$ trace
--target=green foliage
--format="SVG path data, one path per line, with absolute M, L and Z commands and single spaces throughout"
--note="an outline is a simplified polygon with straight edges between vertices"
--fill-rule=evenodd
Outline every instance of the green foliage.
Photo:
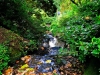
M 55 19 L 55 17 L 46 17 L 42 20 L 44 20 L 44 23 L 49 24 L 51 24 Z
M 61 0 L 53 0 L 54 5 L 59 9 L 60 9 Z
M 93 22 L 95 22 L 93 19 L 91 23 L 89 22 L 88 24 L 87 20 L 86 22 L 84 18 L 80 17 L 77 18 L 79 19 L 69 18 L 71 19 L 68 18 L 64 19 L 64 23 L 63 21 L 59 21 L 61 22 L 59 27 L 57 24 L 56 26 L 56 22 L 52 24 L 51 29 L 54 34 L 57 35 L 59 34 L 59 38 L 60 37 L 68 43 L 73 44 L 77 43 L 79 41 L 90 41 L 92 37 L 97 35 L 98 31 L 99 31 L 100 25 L 99 25 Z
M 80 41 L 79 44 L 79 58 L 81 61 L 85 61 L 85 58 L 90 55 L 92 55 L 89 57 L 93 56 L 99 58 L 100 58 L 100 38 L 94 38 L 96 37 L 92 38 L 91 42 L 84 42 Z
M 92 46 L 93 49 L 91 53 L 93 54 L 93 56 L 100 58 L 100 38 L 93 38 L 91 43 L 92 43 Z M 91 45 L 91 44 L 90 44 L 90 45 Z
M 81 61 L 84 62 L 86 57 L 89 56 L 91 57 L 92 56 L 99 58 L 100 57 L 99 48 L 100 48 L 99 44 L 99 40 L 97 40 L 97 38 L 96 39 L 96 41 L 92 41 L 91 43 L 91 39 L 93 40 L 96 38 L 92 38 L 95 37 L 100 37 L 99 35 L 100 33 L 100 20 L 99 22 L 100 16 L 99 12 L 100 10 L 100 1 L 98 0 L 91 0 L 93 1 L 87 0 L 89 1 L 85 0 L 84 1 L 82 0 L 81 3 L 81 5 L 75 6 L 77 5 L 69 4 L 69 8 L 72 8 L 69 10 L 70 9 L 66 9 L 62 15 L 62 16 L 59 20 L 55 19 L 52 23 L 50 29 L 53 33 L 55 35 L 60 37 L 58 38 L 60 38 L 65 41 L 70 45 L 70 50 L 76 51 L 76 49 L 79 53 L 78 56 Z M 62 50 L 64 51 L 63 53 L 66 51 Z
M 87 15 L 92 16 L 96 17 L 94 16 L 99 15 L 100 11 L 100 1 L 98 0 L 94 0 L 90 1 L 90 0 L 86 2 L 80 6 L 80 12 L 82 12 L 82 15 Z
M 1 44 L 0 45 L 0 74 L 2 74 L 2 71 L 5 67 L 6 69 L 8 65 L 8 63 L 10 60 L 9 59 L 8 48 L 5 46 Z
M 29 1 L 28 3 L 28 0 L 20 0 L 22 1 L 18 0 L 5 0 L 7 1 L 3 0 L 0 0 L 0 8 L 1 6 L 0 11 L 1 11 L 0 14 L 1 14 L 0 17 L 0 24 L 1 26 L 11 30 L 17 33 L 26 38 L 31 39 L 37 38 L 37 40 L 39 36 L 41 36 L 45 29 L 45 28 L 40 25 L 43 23 L 42 18 L 40 12 L 40 10 L 37 10 L 36 12 L 37 7 L 32 7 L 32 5 Z M 32 17 L 33 13 L 36 17 Z
M 36 5 L 36 7 L 44 10 L 47 14 L 47 15 L 52 16 L 54 16 L 57 8 L 56 7 L 55 3 L 54 5 L 54 0 L 35 0 L 32 2 L 34 2 L 33 6 Z
M 33 52 L 32 51 L 38 47 L 36 46 L 37 44 L 35 40 L 30 40 L 27 45 L 29 48 L 28 47 L 29 51 Z M 26 51 L 27 51 L 27 50 L 26 49 Z
M 65 55 L 69 56 L 67 55 L 71 56 L 70 55 L 74 56 L 78 56 L 78 52 L 74 50 L 68 50 L 66 47 L 65 49 L 61 48 L 59 50 L 58 56 L 67 56 Z M 73 47 L 73 49 L 74 49 L 74 48 Z

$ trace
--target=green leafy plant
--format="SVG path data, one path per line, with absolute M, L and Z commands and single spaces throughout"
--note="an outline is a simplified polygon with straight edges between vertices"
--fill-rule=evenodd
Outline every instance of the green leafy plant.
M 93 56 L 100 58 L 100 38 L 93 38 L 91 42 L 92 46 L 93 44 L 92 48 L 93 48 L 92 52 L 91 52 Z
M 97 38 L 96 39 L 97 41 L 93 41 L 95 38 L 92 37 L 100 37 L 99 35 L 100 34 L 100 31 L 99 31 L 100 30 L 100 25 L 99 25 L 100 24 L 99 19 L 100 19 L 100 16 L 99 16 L 99 10 L 100 10 L 100 8 L 99 8 L 99 3 L 100 1 L 97 0 L 90 1 L 90 0 L 87 1 L 83 1 L 83 0 L 81 1 L 81 5 L 77 7 L 77 6 L 73 5 L 73 4 L 69 4 L 69 6 L 71 8 L 71 10 L 66 9 L 63 14 L 63 16 L 59 19 L 59 21 L 55 19 L 52 23 L 50 29 L 53 32 L 54 35 L 59 36 L 62 40 L 66 41 L 69 45 L 72 45 L 70 46 L 70 50 L 74 50 L 75 51 L 77 50 L 79 54 L 78 55 L 80 60 L 83 62 L 85 61 L 85 59 L 87 56 L 90 56 L 91 57 L 91 56 L 98 57 L 99 58 L 100 57 L 99 55 L 100 46 L 99 46 L 99 43 L 97 41 L 99 41 L 99 40 L 97 40 Z M 60 51 L 62 53 L 66 52 L 63 50 Z M 91 42 L 91 38 L 93 42 Z M 94 44 L 97 43 L 98 45 Z M 75 9 L 75 8 L 77 8 Z M 66 15 L 68 15 L 66 16 Z M 80 48 L 78 49 L 78 48 Z M 62 2 L 63 3 L 63 2 Z
M 96 37 L 92 38 L 91 42 L 84 42 L 80 41 L 79 44 L 79 58 L 81 61 L 85 61 L 85 59 L 87 56 L 91 56 L 89 57 L 93 56 L 99 58 L 100 58 L 100 38 L 94 38 Z
M 2 74 L 2 70 L 5 68 L 7 68 L 8 64 L 9 60 L 10 61 L 8 52 L 8 48 L 5 46 L 1 44 L 0 45 L 0 74 Z

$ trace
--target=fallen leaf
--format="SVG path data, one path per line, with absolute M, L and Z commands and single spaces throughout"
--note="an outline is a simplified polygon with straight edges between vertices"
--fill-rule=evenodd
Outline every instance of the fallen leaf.
M 68 71 L 66 71 L 64 72 L 68 75 L 74 75 Z
M 61 65 L 60 70 L 63 70 L 65 68 L 62 66 Z
M 27 68 L 27 73 L 26 71 L 25 75 L 34 75 L 35 74 L 35 70 L 32 68 Z
M 57 73 L 57 72 L 56 68 L 54 71 L 53 69 L 53 73 Z
M 48 75 L 45 73 L 43 73 L 43 75 Z
M 31 57 L 30 55 L 26 56 L 25 56 L 20 59 L 26 63 L 28 63 L 30 61 Z
M 23 64 L 25 65 L 22 65 L 20 69 L 24 69 L 29 67 L 29 65 L 27 64 Z
M 61 72 L 62 75 L 65 75 L 63 74 L 65 73 Z
M 64 67 L 64 68 L 68 68 L 73 66 L 72 65 L 69 61 Z
M 28 72 L 28 69 L 24 70 L 23 71 L 21 74 L 22 75 L 26 75 L 24 74 Z
M 51 63 L 51 60 L 46 60 L 46 63 Z
M 44 47 L 41 47 L 42 50 L 44 50 Z
M 77 75 L 77 73 L 73 73 L 73 75 Z
M 47 75 L 53 75 L 53 73 L 52 72 L 48 72 L 48 73 L 45 74 Z
M 8 69 L 4 70 L 4 73 L 2 74 L 7 75 L 12 75 L 13 71 L 13 67 L 9 67 Z
M 18 62 L 20 61 L 16 61 L 16 64 L 20 63 Z

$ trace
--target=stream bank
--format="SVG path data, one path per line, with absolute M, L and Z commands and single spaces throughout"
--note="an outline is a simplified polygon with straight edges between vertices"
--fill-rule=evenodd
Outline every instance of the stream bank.
M 27 55 L 23 57 L 21 57 L 21 59 L 16 61 L 15 65 L 14 65 L 3 72 L 3 75 L 83 75 L 83 64 L 75 57 L 71 56 L 67 56 L 67 55 L 63 57 L 59 57 L 59 51 L 58 51 L 61 47 L 65 47 L 61 45 L 56 44 L 59 43 L 57 39 L 58 38 L 53 37 L 50 33 L 50 35 L 46 35 L 49 37 L 46 39 L 44 39 L 44 40 L 40 46 L 39 50 L 37 51 L 40 52 L 38 55 L 34 54 L 30 55 Z

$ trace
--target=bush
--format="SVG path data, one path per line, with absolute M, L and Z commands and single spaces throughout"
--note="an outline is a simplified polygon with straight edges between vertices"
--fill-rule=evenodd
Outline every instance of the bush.
M 2 70 L 8 66 L 8 62 L 11 61 L 9 59 L 9 55 L 7 50 L 9 49 L 5 46 L 1 44 L 0 45 L 0 75 L 2 74 Z
M 80 11 L 82 15 L 87 15 L 92 16 L 96 17 L 95 16 L 100 14 L 100 0 L 91 0 L 93 1 L 88 1 L 83 4 L 79 7 L 79 11 Z
M 76 50 L 79 51 L 79 55 L 78 55 L 80 60 L 84 61 L 86 56 L 90 55 L 91 57 L 91 55 L 95 57 L 99 57 L 99 50 L 97 44 L 95 48 L 94 46 L 91 42 L 91 39 L 94 37 L 100 37 L 100 30 L 99 32 L 100 28 L 100 20 L 99 22 L 100 16 L 99 14 L 100 10 L 99 12 L 100 8 L 99 6 L 100 1 L 96 0 L 92 0 L 94 1 L 90 1 L 82 4 L 82 5 L 76 8 L 78 9 L 74 11 L 74 8 L 76 7 L 72 7 L 71 13 L 68 14 L 68 11 L 60 18 L 59 23 L 56 21 L 55 20 L 53 24 L 52 22 L 51 29 L 53 33 L 53 34 L 58 35 L 59 35 L 60 38 L 65 41 L 70 45 L 71 45 L 70 48 L 72 51 L 74 48 L 75 52 Z M 84 45 L 85 46 L 79 46 L 80 42 L 81 40 L 82 42 Z M 66 14 L 69 16 L 64 15 Z M 94 41 L 93 43 L 95 43 Z M 90 46 L 91 45 L 93 46 Z
M 79 44 L 79 58 L 81 61 L 85 61 L 85 59 L 87 56 L 91 56 L 89 57 L 93 56 L 99 58 L 100 58 L 100 38 L 94 38 L 96 37 L 92 38 L 91 42 L 84 42 L 80 41 Z

